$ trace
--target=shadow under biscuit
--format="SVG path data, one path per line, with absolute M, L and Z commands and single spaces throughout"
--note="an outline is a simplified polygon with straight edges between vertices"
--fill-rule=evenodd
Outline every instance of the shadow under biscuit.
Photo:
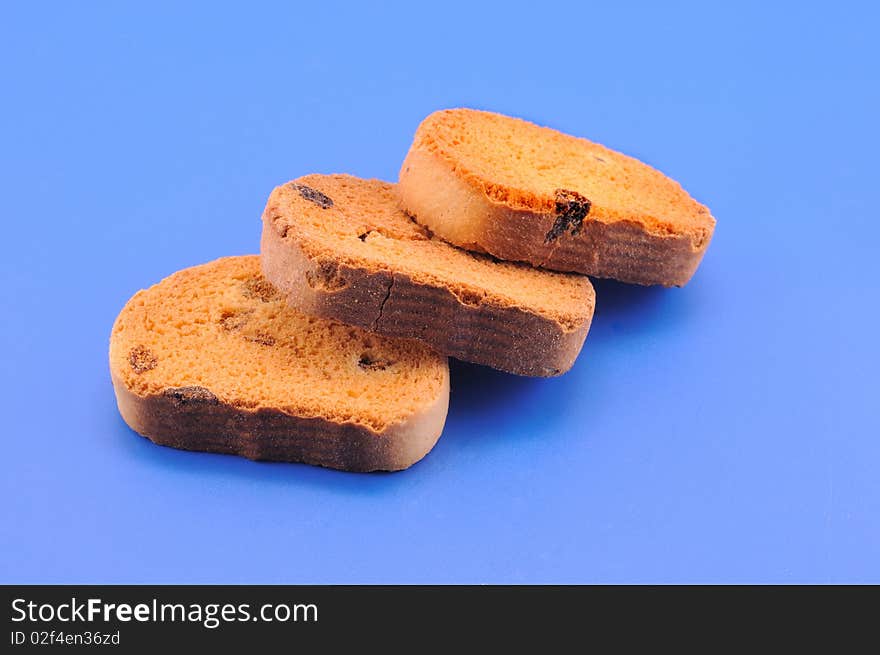
M 613 280 L 591 278 L 596 294 L 596 307 L 593 320 L 626 320 L 635 319 L 642 320 L 661 310 L 664 303 L 669 294 L 673 294 L 679 290 L 656 286 L 646 286 L 627 284 Z

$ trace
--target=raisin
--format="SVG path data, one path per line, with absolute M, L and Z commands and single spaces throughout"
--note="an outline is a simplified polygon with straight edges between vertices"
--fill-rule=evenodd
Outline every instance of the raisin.
M 373 371 L 384 370 L 393 364 L 395 362 L 382 358 L 378 358 L 371 354 L 372 353 L 364 352 L 360 357 L 358 364 L 362 369 Z
M 151 350 L 142 345 L 138 345 L 131 349 L 128 359 L 132 370 L 137 374 L 141 374 L 156 367 L 158 360 Z
M 220 327 L 227 331 L 235 331 L 239 330 L 248 322 L 250 312 L 241 312 L 226 310 L 221 315 L 219 322 Z
M 312 289 L 327 291 L 338 291 L 348 286 L 347 280 L 339 272 L 338 266 L 335 262 L 325 261 L 319 264 L 317 270 L 307 271 L 305 275 L 307 283 Z
M 556 240 L 563 234 L 568 232 L 573 236 L 579 234 L 584 220 L 589 213 L 591 206 L 591 201 L 577 192 L 558 188 L 555 192 L 555 206 L 556 218 L 553 225 L 545 237 L 545 243 L 550 243 Z
M 246 340 L 266 346 L 274 346 L 277 340 L 272 335 L 262 332 L 256 332 L 252 334 L 243 335 Z
M 304 185 L 295 183 L 291 183 L 290 186 L 294 189 L 298 191 L 303 198 L 318 205 L 323 209 L 327 209 L 333 207 L 334 203 L 332 199 L 323 193 L 311 187 Z
M 281 296 L 278 290 L 262 277 L 257 277 L 246 279 L 242 285 L 242 293 L 246 298 L 253 299 L 258 299 L 263 302 L 271 302 L 280 299 Z
M 205 388 L 200 386 L 184 386 L 186 387 L 169 388 L 164 390 L 163 395 L 171 399 L 176 406 L 200 405 L 217 405 L 220 401 L 212 392 Z

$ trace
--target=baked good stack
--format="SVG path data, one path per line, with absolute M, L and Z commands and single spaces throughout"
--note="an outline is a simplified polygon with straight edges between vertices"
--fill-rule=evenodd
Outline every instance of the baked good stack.
M 260 256 L 231 257 L 181 271 L 132 297 L 114 323 L 110 345 L 111 375 L 123 419 L 136 431 L 160 444 L 186 449 L 238 454 L 249 458 L 301 462 L 352 471 L 401 470 L 429 452 L 443 430 L 449 398 L 448 356 L 520 375 L 555 376 L 570 370 L 586 339 L 596 300 L 588 275 L 641 284 L 684 286 L 692 277 L 710 241 L 715 222 L 707 208 L 693 200 L 677 183 L 641 162 L 591 142 L 507 116 L 467 109 L 434 112 L 419 127 L 396 184 L 344 175 L 307 175 L 273 189 L 265 209 Z

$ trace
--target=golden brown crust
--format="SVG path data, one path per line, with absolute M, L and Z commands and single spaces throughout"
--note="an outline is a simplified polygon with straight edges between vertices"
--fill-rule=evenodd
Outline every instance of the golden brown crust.
M 528 262 L 534 266 L 642 284 L 683 285 L 691 278 L 711 240 L 715 221 L 706 208 L 692 199 L 679 185 L 647 165 L 591 142 L 507 117 L 469 110 L 450 110 L 430 115 L 420 127 L 401 169 L 398 187 L 402 208 L 419 222 L 453 244 L 506 260 Z M 493 169 L 487 155 L 476 148 L 465 149 L 452 135 L 464 124 L 475 121 L 481 124 L 474 130 L 505 130 L 542 146 L 536 150 L 547 158 L 540 171 L 529 171 L 527 157 L 509 170 Z M 580 180 L 570 169 L 577 163 L 585 168 Z M 553 179 L 554 167 L 559 167 L 558 180 Z M 490 143 L 479 147 L 495 147 Z
M 421 459 L 433 448 L 441 433 L 448 406 L 448 388 L 425 410 L 402 423 L 389 427 L 385 433 L 377 434 L 366 427 L 355 423 L 334 423 L 325 419 L 297 417 L 272 409 L 244 410 L 219 401 L 211 392 L 201 387 L 171 388 L 160 394 L 141 396 L 132 392 L 114 374 L 113 381 L 120 413 L 130 427 L 155 443 L 180 449 L 238 455 L 254 460 L 298 462 L 354 472 L 403 470 Z
M 323 252 L 290 228 L 299 220 L 280 187 L 270 198 L 263 216 L 264 223 L 261 250 L 261 264 L 264 275 L 287 297 L 290 304 L 302 312 L 365 328 L 384 335 L 421 340 L 443 354 L 520 375 L 553 376 L 562 374 L 572 366 L 586 338 L 595 301 L 594 292 L 585 277 L 578 282 L 576 311 L 556 318 L 520 307 L 491 300 L 491 290 L 466 290 L 424 275 L 415 280 L 416 274 L 396 269 L 396 261 L 389 260 L 383 269 L 349 255 L 336 261 L 326 259 L 333 253 Z M 311 176 L 307 183 L 315 187 L 320 186 L 319 176 Z M 321 215 L 330 221 L 329 212 Z

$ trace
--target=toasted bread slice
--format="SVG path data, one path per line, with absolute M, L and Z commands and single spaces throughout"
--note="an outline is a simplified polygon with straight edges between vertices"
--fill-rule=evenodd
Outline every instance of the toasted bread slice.
M 526 265 L 503 262 L 455 248 L 414 223 L 398 206 L 393 184 L 343 175 L 309 175 L 274 189 L 264 210 L 261 261 L 264 274 L 301 312 L 337 320 L 391 336 L 421 339 L 443 354 L 521 375 L 552 376 L 568 371 L 581 348 L 591 322 L 595 297 L 587 277 L 539 270 Z
M 692 277 L 711 239 L 715 222 L 708 209 L 690 197 L 679 184 L 644 163 L 596 144 L 515 118 L 471 109 L 454 109 L 432 113 L 421 124 L 401 169 L 398 186 L 402 207 L 420 223 L 453 244 L 506 260 L 527 262 L 535 266 L 641 284 L 684 285 Z
M 178 272 L 133 296 L 116 319 L 110 341 L 110 369 L 120 411 L 125 421 L 136 431 L 159 444 L 185 449 L 237 454 L 253 459 L 294 461 L 353 471 L 404 469 L 423 457 L 434 445 L 442 430 L 448 406 L 449 374 L 446 359 L 418 342 L 388 339 L 339 323 L 303 315 L 288 307 L 279 293 L 261 276 L 257 256 L 229 257 Z

